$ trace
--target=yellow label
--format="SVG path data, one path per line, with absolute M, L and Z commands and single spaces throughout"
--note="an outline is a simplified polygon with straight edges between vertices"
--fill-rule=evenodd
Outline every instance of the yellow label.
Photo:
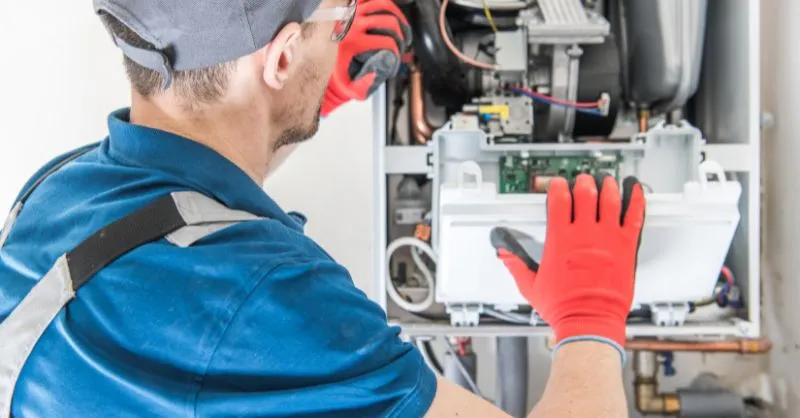
M 510 111 L 509 106 L 505 105 L 487 105 L 479 107 L 479 113 L 484 114 L 499 114 L 500 118 L 504 120 L 509 118 Z

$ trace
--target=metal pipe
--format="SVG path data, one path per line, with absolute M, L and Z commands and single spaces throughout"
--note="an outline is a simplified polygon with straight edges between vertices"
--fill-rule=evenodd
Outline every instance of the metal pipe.
M 745 354 L 762 354 L 770 351 L 772 347 L 771 341 L 767 337 L 763 337 L 756 339 L 748 339 L 701 342 L 656 340 L 640 339 L 628 340 L 625 345 L 626 349 L 634 351 L 673 351 L 696 352 L 725 352 Z
M 566 95 L 566 99 L 570 101 L 577 101 L 578 97 L 578 89 L 580 70 L 580 59 L 583 54 L 583 50 L 574 43 L 566 52 L 568 59 L 568 81 Z M 573 107 L 567 107 L 564 121 L 563 134 L 572 137 L 574 130 L 576 109 Z
M 425 112 L 425 99 L 424 95 L 422 73 L 417 69 L 412 69 L 410 76 L 410 101 L 411 129 L 413 138 L 420 144 L 425 144 L 432 137 L 434 129 L 428 121 Z
M 635 381 L 635 400 L 636 410 L 643 414 L 677 415 L 681 410 L 681 405 L 679 397 L 676 393 L 666 393 L 664 394 L 658 393 L 658 385 L 655 380 L 641 379 Z
M 649 109 L 639 109 L 637 113 L 639 126 L 639 133 L 643 133 L 647 132 L 649 123 L 650 113 Z
M 443 361 L 443 376 L 460 386 L 480 396 L 482 396 L 477 385 L 477 358 L 476 353 L 472 350 L 470 341 L 463 345 L 464 351 L 454 349 L 453 345 L 450 341 L 445 340 L 449 350 L 445 354 Z
M 677 391 L 681 405 L 681 411 L 678 417 L 689 418 L 710 418 L 745 417 L 745 401 L 738 393 L 728 389 L 722 384 L 717 376 L 709 373 L 702 373 L 695 378 L 689 387 Z
M 642 339 L 637 339 L 627 340 L 625 344 L 625 349 L 633 351 L 644 351 L 665 352 L 669 351 L 686 352 L 721 352 L 745 354 L 761 354 L 769 352 L 772 347 L 772 343 L 768 337 L 761 337 L 756 339 L 746 339 L 715 341 L 685 341 Z M 548 349 L 552 349 L 555 345 L 552 338 L 548 338 L 547 343 Z
M 635 377 L 634 384 L 635 394 L 634 392 L 636 409 L 643 414 L 677 415 L 681 409 L 680 399 L 676 393 L 659 393 L 657 377 L 658 365 L 655 352 L 640 352 L 638 351 L 634 353 L 634 371 Z
M 684 118 L 682 109 L 678 108 L 671 111 L 666 114 L 666 119 L 669 124 L 675 125 L 679 125 Z
M 497 337 L 496 342 L 497 376 L 496 405 L 514 418 L 524 418 L 527 414 L 528 374 L 528 337 Z
M 473 382 L 476 381 L 477 359 L 475 353 L 467 353 L 463 355 L 447 352 L 444 357 L 443 366 L 443 376 L 449 380 L 466 389 L 472 392 L 475 390 L 470 383 L 469 378 L 471 378 Z M 469 377 L 465 376 L 464 369 L 469 375 Z M 461 365 L 458 364 L 460 360 Z

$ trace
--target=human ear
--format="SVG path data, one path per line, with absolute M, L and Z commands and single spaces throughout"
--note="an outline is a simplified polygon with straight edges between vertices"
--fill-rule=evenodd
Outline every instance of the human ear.
M 271 88 L 278 90 L 283 88 L 290 75 L 290 68 L 294 65 L 298 55 L 297 50 L 301 36 L 301 26 L 297 23 L 290 23 L 279 31 L 273 39 L 264 49 L 264 67 L 263 78 L 266 84 Z

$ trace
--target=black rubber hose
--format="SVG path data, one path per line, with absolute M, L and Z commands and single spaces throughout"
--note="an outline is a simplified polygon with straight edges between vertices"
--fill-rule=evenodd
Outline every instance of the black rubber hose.
M 614 36 L 610 36 L 601 44 L 582 45 L 583 54 L 580 60 L 577 101 L 584 101 L 589 102 L 597 100 L 602 92 L 609 93 L 611 101 L 607 117 L 601 117 L 576 112 L 574 137 L 597 136 L 609 136 L 614 128 L 618 113 L 623 106 L 620 59 L 619 52 Z
M 425 352 L 430 362 L 431 367 L 433 367 L 439 374 L 443 374 L 443 368 L 441 364 L 435 354 L 430 341 L 423 341 L 422 344 Z
M 413 33 L 413 51 L 423 76 L 423 84 L 427 93 L 431 95 L 433 103 L 438 106 L 451 107 L 460 107 L 470 100 L 471 96 L 468 82 L 469 70 L 447 47 L 440 33 L 438 19 L 441 4 L 441 0 L 426 0 L 420 1 L 397 3 L 408 19 Z

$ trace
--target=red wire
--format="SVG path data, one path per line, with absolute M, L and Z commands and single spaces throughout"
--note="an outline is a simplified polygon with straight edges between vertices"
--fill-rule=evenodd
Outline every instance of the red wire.
M 733 275 L 731 271 L 727 266 L 723 266 L 721 272 L 721 273 L 724 277 L 728 283 L 731 288 L 734 286 L 734 282 Z
M 457 343 L 459 348 L 459 352 L 460 356 L 462 356 L 466 355 L 466 349 L 467 345 L 469 342 L 469 338 L 457 338 Z
M 535 91 L 519 87 L 513 87 L 513 89 L 518 90 L 537 97 L 556 103 L 568 106 L 580 108 L 596 108 L 601 106 L 600 101 L 590 102 L 577 102 L 562 100 L 536 92 Z

